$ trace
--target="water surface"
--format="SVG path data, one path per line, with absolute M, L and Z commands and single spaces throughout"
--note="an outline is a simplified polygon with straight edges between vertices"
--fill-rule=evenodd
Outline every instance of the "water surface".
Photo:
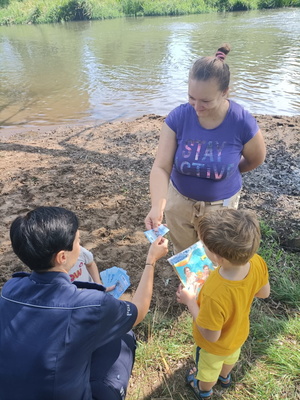
M 128 18 L 102 21 L 86 21 L 61 24 L 17 26 L 0 26 L 0 123 L 2 127 L 33 126 L 81 123 L 96 123 L 118 119 L 132 118 L 151 113 L 166 115 L 172 108 L 187 100 L 187 75 L 192 62 L 199 56 L 212 55 L 221 43 L 225 41 L 233 46 L 227 60 L 231 70 L 230 97 L 243 105 L 252 113 L 277 115 L 300 115 L 300 49 L 299 45 L 300 29 L 300 8 L 171 17 Z

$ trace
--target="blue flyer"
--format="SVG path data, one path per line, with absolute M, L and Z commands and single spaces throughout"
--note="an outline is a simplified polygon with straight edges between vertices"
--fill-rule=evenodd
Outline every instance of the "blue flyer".
M 112 294 L 115 298 L 119 298 L 127 289 L 130 285 L 130 279 L 127 273 L 124 269 L 115 266 L 100 272 L 100 276 L 104 286 L 109 287 L 115 285 L 115 289 L 107 293 Z
M 157 228 L 159 229 L 156 231 L 153 229 L 145 231 L 144 233 L 148 240 L 152 243 L 156 240 L 158 236 L 164 236 L 169 230 L 165 225 L 161 225 Z

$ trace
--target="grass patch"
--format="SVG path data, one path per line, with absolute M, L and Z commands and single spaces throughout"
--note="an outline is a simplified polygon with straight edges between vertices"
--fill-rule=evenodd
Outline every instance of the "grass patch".
M 275 302 L 284 304 L 290 307 L 299 309 L 300 301 L 300 279 L 299 258 L 299 254 L 285 251 L 280 245 L 276 232 L 263 222 L 261 224 L 262 240 L 262 244 L 258 253 L 267 261 L 270 275 L 270 281 L 272 293 L 272 298 Z
M 0 24 L 13 24 L 36 23 L 54 23 L 67 21 L 92 20 L 114 18 L 124 16 L 120 2 L 116 0 L 106 0 L 102 1 L 96 0 L 25 0 L 21 2 L 17 0 L 12 0 L 0 9 Z
M 243 347 L 240 359 L 232 374 L 234 384 L 230 389 L 224 390 L 219 385 L 215 386 L 213 399 L 234 400 L 268 400 L 283 399 L 288 400 L 300 398 L 300 297 L 300 276 L 297 266 L 298 254 L 288 252 L 281 248 L 275 232 L 262 222 L 261 226 L 262 234 L 262 244 L 259 252 L 265 259 L 269 268 L 271 287 L 271 295 L 269 299 L 255 299 L 253 305 L 250 317 L 251 323 L 250 335 Z M 193 340 L 191 332 L 192 318 L 183 305 L 179 307 L 178 315 L 172 315 L 168 312 L 162 312 L 157 305 L 154 311 L 149 312 L 145 320 L 137 327 L 136 331 L 139 344 L 136 359 L 128 400 L 149 399 L 180 400 L 193 398 L 191 391 L 185 384 L 185 374 L 192 362 L 192 354 Z
M 296 7 L 300 6 L 300 0 L 184 0 L 86 0 L 0 0 L 0 24 L 50 23 L 63 22 L 63 21 L 94 20 L 113 18 L 128 16 L 148 16 L 177 15 L 194 14 L 221 11 L 219 12 L 258 9 L 265 8 Z

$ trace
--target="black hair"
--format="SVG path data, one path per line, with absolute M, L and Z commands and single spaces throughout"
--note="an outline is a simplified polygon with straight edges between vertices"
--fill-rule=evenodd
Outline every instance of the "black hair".
M 32 270 L 47 270 L 53 267 L 53 258 L 61 250 L 72 251 L 74 241 L 79 224 L 77 216 L 72 211 L 59 207 L 39 207 L 29 212 L 24 216 L 17 217 L 13 222 L 10 228 L 10 236 L 12 247 L 15 253 L 19 258 L 23 262 Z

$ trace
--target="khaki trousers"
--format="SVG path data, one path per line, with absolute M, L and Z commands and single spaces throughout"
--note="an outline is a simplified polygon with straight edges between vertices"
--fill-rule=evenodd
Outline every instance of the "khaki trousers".
M 174 247 L 174 252 L 175 254 L 187 248 L 199 240 L 197 232 L 197 227 L 200 217 L 206 212 L 223 208 L 232 208 L 237 209 L 238 207 L 240 196 L 240 191 L 230 198 L 218 201 L 212 202 L 195 201 L 195 200 L 185 197 L 177 191 L 170 181 L 165 211 L 166 223 L 170 230 L 169 235 Z

